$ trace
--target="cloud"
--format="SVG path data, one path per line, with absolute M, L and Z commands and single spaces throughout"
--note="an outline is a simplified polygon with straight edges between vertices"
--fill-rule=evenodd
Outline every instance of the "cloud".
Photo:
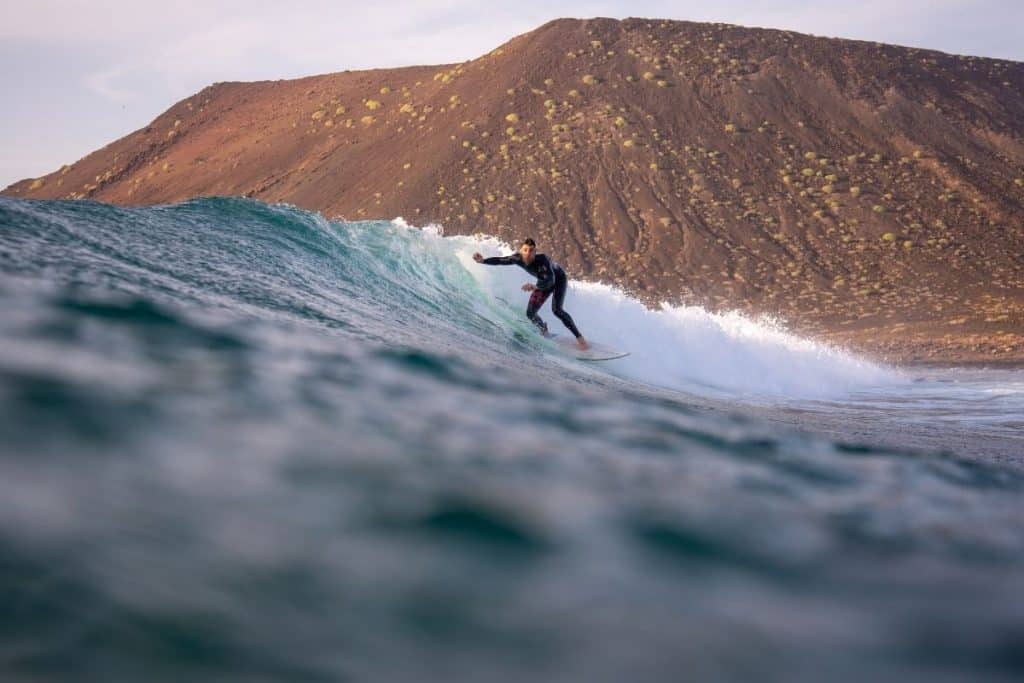
M 396 2 L 361 5 L 346 13 L 328 9 L 333 3 L 312 3 L 300 11 L 284 9 L 277 5 L 262 11 L 248 11 L 228 20 L 198 22 L 179 32 L 167 31 L 158 39 L 141 40 L 134 34 L 119 46 L 117 65 L 100 67 L 84 78 L 85 84 L 95 93 L 114 102 L 122 102 L 162 86 L 172 100 L 215 81 L 290 78 L 355 68 L 368 68 L 461 61 L 483 54 L 502 42 L 541 23 L 533 14 L 525 13 L 496 20 L 495 13 L 465 0 L 446 0 L 409 6 Z M 193 16 L 186 2 L 185 14 Z
M 116 44 L 162 34 L 169 35 L 209 21 L 220 21 L 226 16 L 245 16 L 246 3 L 239 0 L 204 3 L 191 0 L 181 0 L 175 3 L 116 0 L 36 0 L 22 3 L 5 3 L 0 24 L 0 38 L 11 40 L 28 40 L 42 43 L 61 42 Z
M 128 90 L 116 86 L 115 81 L 125 75 L 128 71 L 123 67 L 115 67 L 87 74 L 84 80 L 86 87 L 101 96 L 115 102 L 123 102 L 132 98 Z

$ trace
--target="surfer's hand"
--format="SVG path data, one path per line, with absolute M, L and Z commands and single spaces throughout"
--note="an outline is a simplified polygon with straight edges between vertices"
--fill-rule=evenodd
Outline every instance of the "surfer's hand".
M 522 291 L 526 292 L 530 292 L 534 290 L 536 286 L 531 283 L 526 283 L 521 287 Z
M 477 263 L 479 263 L 483 261 L 483 256 L 479 253 L 474 253 L 472 257 Z

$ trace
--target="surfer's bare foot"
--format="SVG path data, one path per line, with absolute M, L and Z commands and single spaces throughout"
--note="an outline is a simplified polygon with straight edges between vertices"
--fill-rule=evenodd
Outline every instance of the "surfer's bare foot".
M 589 343 L 582 337 L 577 337 L 577 343 L 581 350 L 587 350 L 589 347 Z

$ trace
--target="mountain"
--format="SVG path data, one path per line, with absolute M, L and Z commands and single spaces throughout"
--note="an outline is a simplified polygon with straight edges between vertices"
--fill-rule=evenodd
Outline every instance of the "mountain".
M 49 175 L 13 184 L 3 194 L 26 198 L 86 198 L 121 204 L 166 203 L 207 195 L 243 195 L 269 202 L 286 202 L 346 219 L 404 217 L 413 224 L 440 223 L 448 233 L 488 233 L 513 242 L 529 234 L 574 276 L 613 283 L 651 303 L 672 301 L 779 316 L 793 328 L 896 360 L 1024 362 L 1024 63 L 727 25 L 639 19 L 561 19 L 522 35 L 479 58 L 459 64 L 337 73 L 285 81 L 215 84 L 171 107 L 151 124 Z

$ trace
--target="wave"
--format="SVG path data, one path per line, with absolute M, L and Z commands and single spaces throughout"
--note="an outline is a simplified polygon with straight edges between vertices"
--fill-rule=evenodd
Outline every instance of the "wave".
M 0 206 L 6 226 L 28 225 L 17 254 L 25 268 L 38 268 L 57 252 L 106 273 L 107 288 L 168 295 L 177 305 L 192 299 L 208 311 L 294 317 L 361 338 L 472 355 L 487 351 L 499 360 L 510 353 L 529 354 L 530 361 L 556 368 L 564 358 L 538 338 L 523 314 L 525 298 L 519 287 L 530 277 L 517 267 L 486 267 L 472 261 L 472 252 L 507 253 L 512 248 L 493 237 L 445 236 L 440 226 L 411 227 L 404 221 L 333 221 L 289 205 L 268 205 L 245 199 L 205 198 L 169 206 L 124 209 L 90 202 L 30 202 L 5 200 Z M 905 381 L 898 371 L 789 332 L 772 319 L 755 320 L 738 313 L 711 313 L 699 307 L 664 305 L 654 311 L 615 287 L 573 279 L 565 305 L 589 338 L 632 353 L 628 358 L 604 364 L 597 370 L 625 380 L 693 393 L 730 397 L 742 400 L 824 398 Z M 542 245 L 557 259 L 558 245 Z M 546 309 L 553 330 L 561 328 Z
M 665 303 L 655 311 L 613 286 L 585 281 L 572 281 L 566 306 L 586 336 L 631 353 L 630 357 L 608 364 L 611 372 L 641 382 L 691 392 L 711 392 L 749 398 L 769 396 L 799 398 L 834 396 L 855 390 L 905 381 L 899 372 L 815 340 L 789 333 L 776 321 L 766 318 L 756 320 L 737 312 L 713 313 L 698 306 L 676 306 Z M 461 263 L 490 295 L 507 302 L 523 299 L 519 287 L 527 277 L 520 269 L 480 266 L 470 259 L 474 249 L 508 252 L 510 247 L 493 238 L 446 238 Z
M 769 318 L 753 319 L 738 312 L 712 313 L 699 306 L 681 306 L 665 303 L 653 310 L 618 288 L 600 283 L 572 280 L 565 304 L 586 337 L 631 353 L 630 357 L 606 364 L 608 372 L 632 380 L 670 389 L 751 399 L 770 397 L 805 398 L 833 397 L 854 391 L 906 382 L 900 371 L 864 359 L 842 349 L 788 332 L 778 321 Z M 512 247 L 491 236 L 445 236 L 440 225 L 412 228 L 400 217 L 391 224 L 411 231 L 425 242 L 423 252 L 443 261 L 453 256 L 472 277 L 488 299 L 497 303 L 505 321 L 524 320 L 526 297 L 519 287 L 531 277 L 519 268 L 486 266 L 474 262 L 471 255 L 477 251 L 495 254 L 512 252 Z M 561 327 L 547 308 L 543 310 L 555 331 Z

